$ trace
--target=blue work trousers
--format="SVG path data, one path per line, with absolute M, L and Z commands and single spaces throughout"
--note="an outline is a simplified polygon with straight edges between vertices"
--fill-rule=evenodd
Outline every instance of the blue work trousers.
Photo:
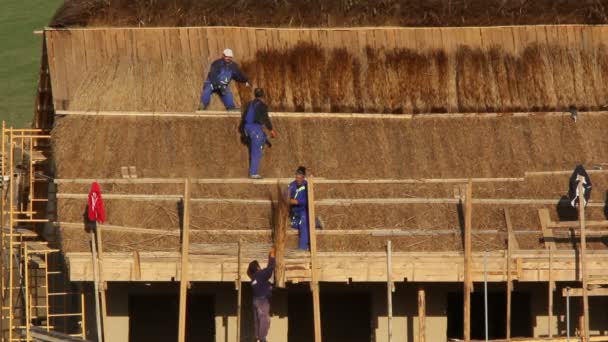
M 225 90 L 224 94 L 222 95 L 218 93 L 224 105 L 227 110 L 235 109 L 236 107 L 232 93 L 229 86 Z M 213 91 L 212 87 L 211 82 L 205 81 L 201 97 L 201 102 L 205 108 L 209 105 Z
M 310 247 L 309 242 L 309 230 L 308 215 L 305 213 L 296 213 L 292 218 L 292 228 L 298 229 L 299 233 L 299 237 L 298 248 L 302 250 L 309 250 Z
M 260 162 L 261 158 L 262 158 L 264 146 L 266 142 L 266 136 L 261 125 L 257 124 L 247 124 L 245 127 L 245 131 L 247 135 L 249 143 L 250 160 L 249 169 L 249 176 L 258 175 Z

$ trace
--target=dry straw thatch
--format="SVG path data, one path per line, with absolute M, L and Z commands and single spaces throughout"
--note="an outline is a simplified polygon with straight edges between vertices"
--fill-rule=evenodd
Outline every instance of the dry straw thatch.
M 57 12 L 51 22 L 51 26 L 211 26 L 219 25 L 238 26 L 293 27 L 409 26 L 470 26 L 556 24 L 608 24 L 606 12 L 608 2 L 604 0 L 582 2 L 569 0 L 539 0 L 531 1 L 509 0 L 432 0 L 428 1 L 400 0 L 311 0 L 301 1 L 245 0 L 229 2 L 218 0 L 67 0 Z
M 242 66 L 255 85 L 266 88 L 269 107 L 275 111 L 405 113 L 564 111 L 573 106 L 583 110 L 602 110 L 608 107 L 608 49 L 603 44 L 595 48 L 572 47 L 532 44 L 523 49 L 521 55 L 512 55 L 497 46 L 484 50 L 461 46 L 453 53 L 436 50 L 415 51 L 410 49 L 378 49 L 367 46 L 365 55 L 354 56 L 344 48 L 326 49 L 305 42 L 287 50 L 262 50 L 257 52 L 254 59 L 243 61 Z M 161 62 L 135 62 L 124 60 L 107 61 L 103 68 L 87 73 L 74 91 L 68 109 L 77 110 L 143 111 L 194 111 L 198 105 L 204 72 L 187 60 L 168 59 Z M 233 88 L 239 103 L 244 103 L 251 99 L 250 89 L 240 86 Z M 221 108 L 216 97 L 213 108 Z

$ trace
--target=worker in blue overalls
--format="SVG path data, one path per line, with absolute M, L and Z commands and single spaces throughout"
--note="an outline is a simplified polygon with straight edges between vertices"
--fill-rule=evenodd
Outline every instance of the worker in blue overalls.
M 268 106 L 263 102 L 264 91 L 261 87 L 254 90 L 255 99 L 247 104 L 246 109 L 242 115 L 240 128 L 241 132 L 246 138 L 249 149 L 250 160 L 249 169 L 249 177 L 253 179 L 259 179 L 263 178 L 259 174 L 259 166 L 263 153 L 264 146 L 268 143 L 266 135 L 263 128 L 265 126 L 268 130 L 272 139 L 278 135 L 274 129 L 268 113 Z
M 306 167 L 300 166 L 296 171 L 295 181 L 291 182 L 288 188 L 289 199 L 291 220 L 291 227 L 299 230 L 299 239 L 298 248 L 302 250 L 309 250 L 309 225 L 307 185 L 306 176 Z
M 246 86 L 250 86 L 247 78 L 241 71 L 238 65 L 233 60 L 234 55 L 232 49 L 225 49 L 222 57 L 212 63 L 208 74 L 207 79 L 204 83 L 199 110 L 205 110 L 209 105 L 213 93 L 218 94 L 227 110 L 236 110 L 236 107 L 233 96 L 229 86 L 231 79 L 241 83 L 246 83 Z

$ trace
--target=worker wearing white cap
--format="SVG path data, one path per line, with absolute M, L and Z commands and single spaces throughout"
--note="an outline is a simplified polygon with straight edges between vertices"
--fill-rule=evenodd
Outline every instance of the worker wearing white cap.
M 248 79 L 241 71 L 238 65 L 233 60 L 234 55 L 232 49 L 224 49 L 222 57 L 211 64 L 207 79 L 204 84 L 201 99 L 201 103 L 199 109 L 206 109 L 210 102 L 212 94 L 215 93 L 219 95 L 227 110 L 235 110 L 236 107 L 232 93 L 230 89 L 229 84 L 233 79 L 238 82 L 245 83 L 249 87 Z

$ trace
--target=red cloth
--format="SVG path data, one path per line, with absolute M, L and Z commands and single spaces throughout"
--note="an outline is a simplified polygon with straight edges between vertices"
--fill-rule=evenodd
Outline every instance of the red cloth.
M 90 221 L 104 223 L 106 219 L 105 211 L 100 187 L 97 182 L 93 182 L 91 189 L 88 196 L 88 217 Z

